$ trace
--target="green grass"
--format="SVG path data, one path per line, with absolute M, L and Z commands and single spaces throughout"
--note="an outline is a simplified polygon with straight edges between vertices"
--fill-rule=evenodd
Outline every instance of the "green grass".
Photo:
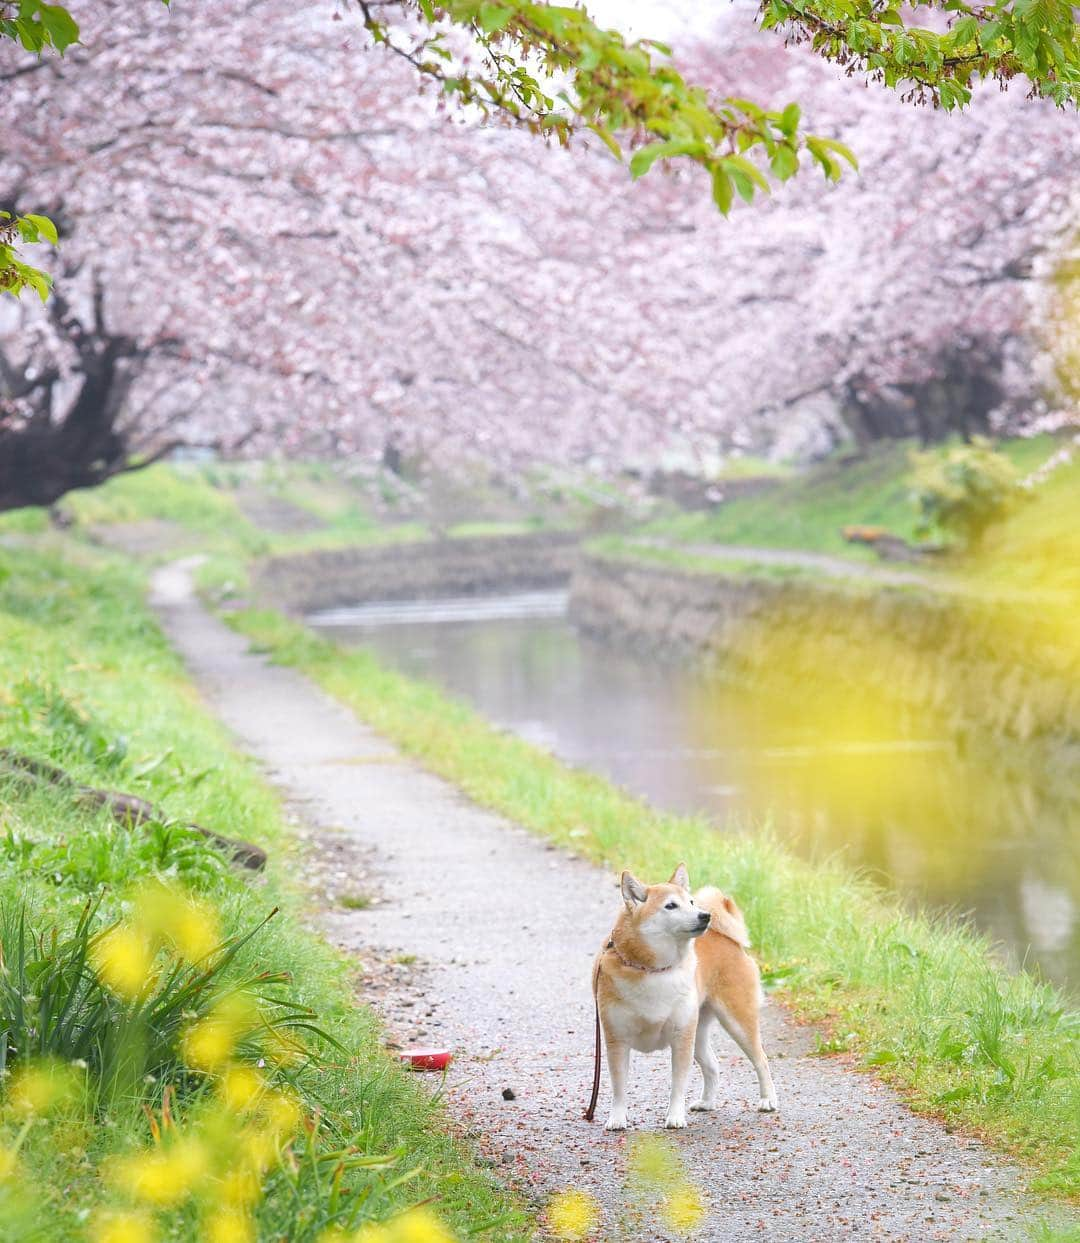
M 259 1237 L 313 1240 L 334 1208 L 333 1160 L 321 1168 L 315 1156 L 345 1139 L 359 1155 L 396 1154 L 392 1170 L 362 1169 L 343 1178 L 364 1200 L 363 1212 L 380 1218 L 428 1198 L 459 1234 L 506 1240 L 531 1237 L 527 1221 L 460 1142 L 450 1137 L 443 1109 L 384 1053 L 378 1021 L 352 995 L 348 974 L 356 968 L 300 926 L 303 899 L 288 879 L 300 869 L 276 797 L 205 710 L 143 602 L 144 580 L 137 568 L 66 538 L 43 537 L 33 549 L 0 547 L 0 744 L 54 763 L 87 784 L 137 793 L 161 805 L 169 816 L 200 823 L 269 848 L 271 863 L 258 881 L 232 868 L 202 839 L 172 825 L 122 829 L 63 790 L 0 778 L 0 911 L 8 921 L 23 908 L 47 951 L 53 927 L 66 936 L 89 897 L 101 901 L 98 927 L 125 911 L 124 893 L 141 878 L 159 877 L 202 893 L 217 909 L 227 934 L 250 929 L 277 907 L 282 908 L 234 965 L 283 972 L 282 995 L 315 1012 L 318 1026 L 343 1047 L 339 1052 L 311 1036 L 314 1059 L 288 1076 L 308 1109 L 320 1111 L 321 1129 L 309 1143 L 313 1156 L 292 1173 L 284 1166 L 268 1175 L 268 1190 L 257 1211 Z M 112 1158 L 150 1140 L 142 1105 L 161 1104 L 162 1083 L 149 1083 L 117 1105 L 99 1101 L 93 1112 L 33 1125 L 23 1143 L 20 1187 L 34 1195 L 33 1213 L 18 1224 L 0 1178 L 0 1239 L 83 1239 L 86 1215 L 111 1198 L 101 1174 Z M 192 1241 L 206 1237 L 196 1212 L 181 1207 L 168 1215 L 168 1239 Z M 197 1116 L 201 1091 L 188 1073 L 176 1080 L 175 1114 L 182 1119 Z M 16 1126 L 0 1100 L 0 1148 L 16 1140 Z
M 241 513 L 231 492 L 214 486 L 200 468 L 159 464 L 143 470 L 117 476 L 98 488 L 69 493 L 62 503 L 80 525 L 105 525 L 135 522 L 152 518 L 172 522 L 194 531 L 214 533 L 223 529 L 252 538 L 253 529 Z
M 768 980 L 784 987 L 786 1000 L 800 1015 L 824 1024 L 826 1047 L 851 1051 L 895 1086 L 916 1109 L 931 1112 L 1025 1158 L 1035 1170 L 1037 1185 L 1067 1196 L 1080 1196 L 1080 1019 L 1053 989 L 1028 974 L 1008 972 L 993 962 L 986 942 L 959 924 L 912 912 L 835 861 L 814 865 L 795 859 L 766 832 L 719 835 L 703 821 L 664 814 L 618 790 L 597 775 L 570 768 L 548 753 L 491 726 L 468 707 L 450 700 L 434 687 L 387 670 L 367 651 L 339 648 L 270 611 L 233 614 L 232 624 L 277 660 L 301 669 L 407 753 L 458 785 L 468 796 L 562 845 L 612 868 L 630 867 L 647 878 L 666 876 L 679 859 L 687 860 L 692 878 L 724 886 L 742 903 Z
M 844 526 L 878 526 L 914 542 L 919 518 L 909 498 L 909 455 L 914 443 L 891 442 L 870 448 L 864 455 L 836 457 L 792 476 L 762 494 L 731 499 L 710 512 L 671 515 L 655 519 L 643 528 L 644 533 L 683 543 L 723 543 L 762 547 L 803 549 L 840 554 L 859 559 L 875 556 L 867 549 L 846 542 L 841 533 Z M 1025 440 L 1006 440 L 998 447 L 1026 474 L 1053 452 L 1053 438 L 1042 436 Z
M 1080 593 L 1080 458 L 1061 466 L 1045 480 L 1026 502 L 1020 504 L 1006 520 L 989 529 L 974 559 L 976 572 L 988 584 L 1023 590 L 1054 590 Z
M 715 556 L 691 551 L 679 545 L 649 545 L 635 539 L 621 536 L 600 536 L 585 544 L 586 551 L 610 559 L 669 567 L 686 573 L 710 576 L 738 578 L 754 577 L 785 580 L 820 579 L 819 571 L 793 564 L 777 564 L 739 558 Z

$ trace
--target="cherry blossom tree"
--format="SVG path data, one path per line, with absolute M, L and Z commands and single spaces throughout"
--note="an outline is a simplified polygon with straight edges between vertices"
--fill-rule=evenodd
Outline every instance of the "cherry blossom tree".
M 268 451 L 381 455 L 388 445 L 446 459 L 475 456 L 513 466 L 539 458 L 609 467 L 653 462 L 663 450 L 817 452 L 840 438 L 978 428 L 1037 409 L 1045 377 L 1032 328 L 1033 292 L 1068 220 L 1079 133 L 1075 117 L 1015 90 L 988 92 L 968 114 L 919 109 L 757 29 L 750 7 L 724 9 L 712 30 L 676 33 L 676 63 L 723 99 L 749 80 L 774 117 L 798 99 L 806 125 L 858 152 L 862 173 L 836 183 L 796 179 L 722 219 L 710 199 L 712 171 L 694 159 L 671 163 L 633 186 L 600 135 L 579 134 L 571 151 L 537 142 L 526 125 L 484 126 L 437 88 L 421 94 L 410 58 L 370 46 L 347 12 L 259 0 L 164 8 L 96 1 L 80 10 L 83 43 L 58 59 L 0 65 L 6 134 L 0 181 L 13 210 L 62 215 L 67 317 L 135 343 L 116 370 L 125 391 L 113 425 L 124 444 L 150 454 L 177 438 Z M 42 396 L 7 389 L 0 439 L 38 422 L 61 421 L 78 381 L 78 355 L 53 311 L 13 304 L 0 343 L 9 376 L 60 374 L 43 415 Z

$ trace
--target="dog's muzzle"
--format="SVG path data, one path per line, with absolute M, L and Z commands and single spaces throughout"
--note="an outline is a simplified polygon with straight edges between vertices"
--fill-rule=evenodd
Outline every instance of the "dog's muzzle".
M 711 919 L 711 914 L 707 912 L 699 912 L 697 926 L 691 935 L 696 936 L 701 935 L 709 926 Z

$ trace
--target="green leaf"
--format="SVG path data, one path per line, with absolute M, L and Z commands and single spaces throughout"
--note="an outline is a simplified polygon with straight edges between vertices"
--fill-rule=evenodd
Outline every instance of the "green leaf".
M 507 27 L 514 15 L 513 11 L 497 4 L 491 3 L 485 3 L 481 5 L 478 19 L 481 30 L 486 34 L 498 33 Z
M 26 213 L 24 218 L 34 224 L 38 232 L 43 238 L 54 245 L 58 245 L 58 231 L 52 220 L 45 216 L 31 213 Z
M 839 181 L 841 174 L 840 166 L 830 153 L 825 150 L 819 140 L 810 136 L 807 140 L 807 146 L 813 157 L 822 167 L 827 178 L 832 181 Z
M 978 39 L 980 47 L 985 50 L 989 49 L 1001 36 L 1006 24 L 1001 20 L 996 20 L 983 25 L 978 32 Z
M 846 161 L 857 172 L 859 168 L 858 160 L 850 148 L 837 140 L 829 138 L 817 137 L 815 140 L 821 147 L 838 155 Z
M 631 176 L 636 180 L 648 172 L 657 159 L 685 155 L 703 155 L 705 151 L 704 143 L 694 140 L 674 140 L 648 145 L 636 151 L 630 161 Z
M 788 137 L 793 137 L 797 130 L 801 116 L 801 110 L 798 104 L 790 103 L 785 107 L 780 119 L 780 130 Z
M 48 35 L 53 46 L 62 54 L 67 47 L 79 40 L 79 27 L 68 11 L 60 5 L 40 3 L 38 7 L 39 18 Z
M 22 275 L 26 283 L 32 287 L 38 294 L 43 304 L 47 301 L 51 288 L 51 278 L 46 274 L 36 269 L 27 267 L 23 270 Z
M 623 155 L 621 147 L 610 131 L 603 126 L 596 124 L 589 124 L 588 128 L 597 135 L 618 161 L 623 162 Z
M 770 193 L 770 186 L 767 179 L 758 167 L 749 160 L 740 155 L 730 155 L 723 160 L 723 167 L 734 176 L 736 170 L 766 193 Z
M 769 164 L 773 172 L 780 180 L 787 180 L 797 172 L 799 165 L 797 156 L 792 148 L 786 145 L 779 145 Z
M 713 170 L 712 179 L 712 192 L 714 201 L 723 215 L 728 216 L 733 200 L 733 187 L 732 180 L 722 166 L 718 166 Z
M 979 24 L 976 18 L 970 15 L 965 15 L 951 28 L 950 35 L 954 47 L 963 47 L 976 41 L 979 31 Z
M 895 1050 L 883 1048 L 867 1056 L 864 1060 L 864 1064 L 870 1066 L 875 1066 L 891 1064 L 898 1061 L 899 1057 Z

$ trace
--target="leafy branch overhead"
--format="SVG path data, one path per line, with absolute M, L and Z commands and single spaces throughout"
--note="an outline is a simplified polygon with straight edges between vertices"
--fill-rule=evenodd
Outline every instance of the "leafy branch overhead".
M 43 301 L 47 300 L 51 285 L 51 276 L 20 259 L 16 246 L 20 244 L 32 244 L 47 242 L 56 245 L 58 241 L 58 232 L 52 220 L 42 215 L 30 213 L 16 217 L 10 212 L 0 211 L 0 292 L 8 292 L 18 296 L 27 288 L 33 289 Z
M 664 45 L 649 39 L 629 41 L 619 31 L 602 29 L 581 8 L 519 0 L 355 0 L 362 21 L 373 40 L 440 85 L 444 95 L 483 118 L 497 115 L 564 144 L 581 129 L 596 134 L 636 180 L 661 160 L 677 159 L 698 164 L 710 178 L 714 204 L 727 215 L 737 195 L 748 202 L 806 166 L 816 164 L 830 181 L 839 180 L 844 163 L 857 166 L 853 153 L 834 139 L 804 132 L 797 103 L 777 109 L 739 97 L 716 98 L 681 75 Z M 968 103 L 976 81 L 1026 79 L 1031 92 L 1061 105 L 1076 104 L 1080 90 L 1080 43 L 1071 6 L 1064 0 L 1007 0 L 986 4 L 939 0 L 940 30 L 909 24 L 913 11 L 888 0 L 761 0 L 759 23 L 807 46 L 822 57 L 897 90 L 907 98 L 951 109 Z M 64 52 L 79 41 L 79 25 L 64 6 L 37 0 L 0 0 L 0 35 L 34 55 Z M 56 230 L 45 215 L 0 216 L 0 290 L 18 295 L 28 287 L 47 298 L 50 278 L 18 254 L 17 245 L 56 241 Z
M 599 29 L 584 10 L 541 3 L 453 0 L 438 6 L 431 0 L 417 0 L 420 25 L 407 29 L 386 23 L 385 5 L 359 0 L 364 22 L 374 39 L 410 61 L 418 71 L 439 81 L 446 94 L 484 114 L 508 117 L 565 144 L 582 126 L 598 136 L 617 159 L 624 160 L 620 139 L 638 147 L 628 162 L 632 177 L 644 176 L 658 159 L 682 157 L 701 165 L 711 177 L 714 202 L 726 215 L 736 193 L 749 203 L 757 190 L 769 192 L 769 181 L 761 166 L 747 158 L 748 153 L 761 154 L 774 178 L 785 181 L 800 169 L 800 157 L 807 152 L 831 180 L 839 179 L 842 159 L 855 166 L 853 153 L 835 140 L 802 134 L 799 109 L 795 103 L 775 112 L 742 98 L 711 99 L 704 88 L 688 83 L 670 61 L 670 49 L 654 40 L 628 41 L 617 31 Z M 482 55 L 466 59 L 454 38 L 455 29 L 466 31 Z

